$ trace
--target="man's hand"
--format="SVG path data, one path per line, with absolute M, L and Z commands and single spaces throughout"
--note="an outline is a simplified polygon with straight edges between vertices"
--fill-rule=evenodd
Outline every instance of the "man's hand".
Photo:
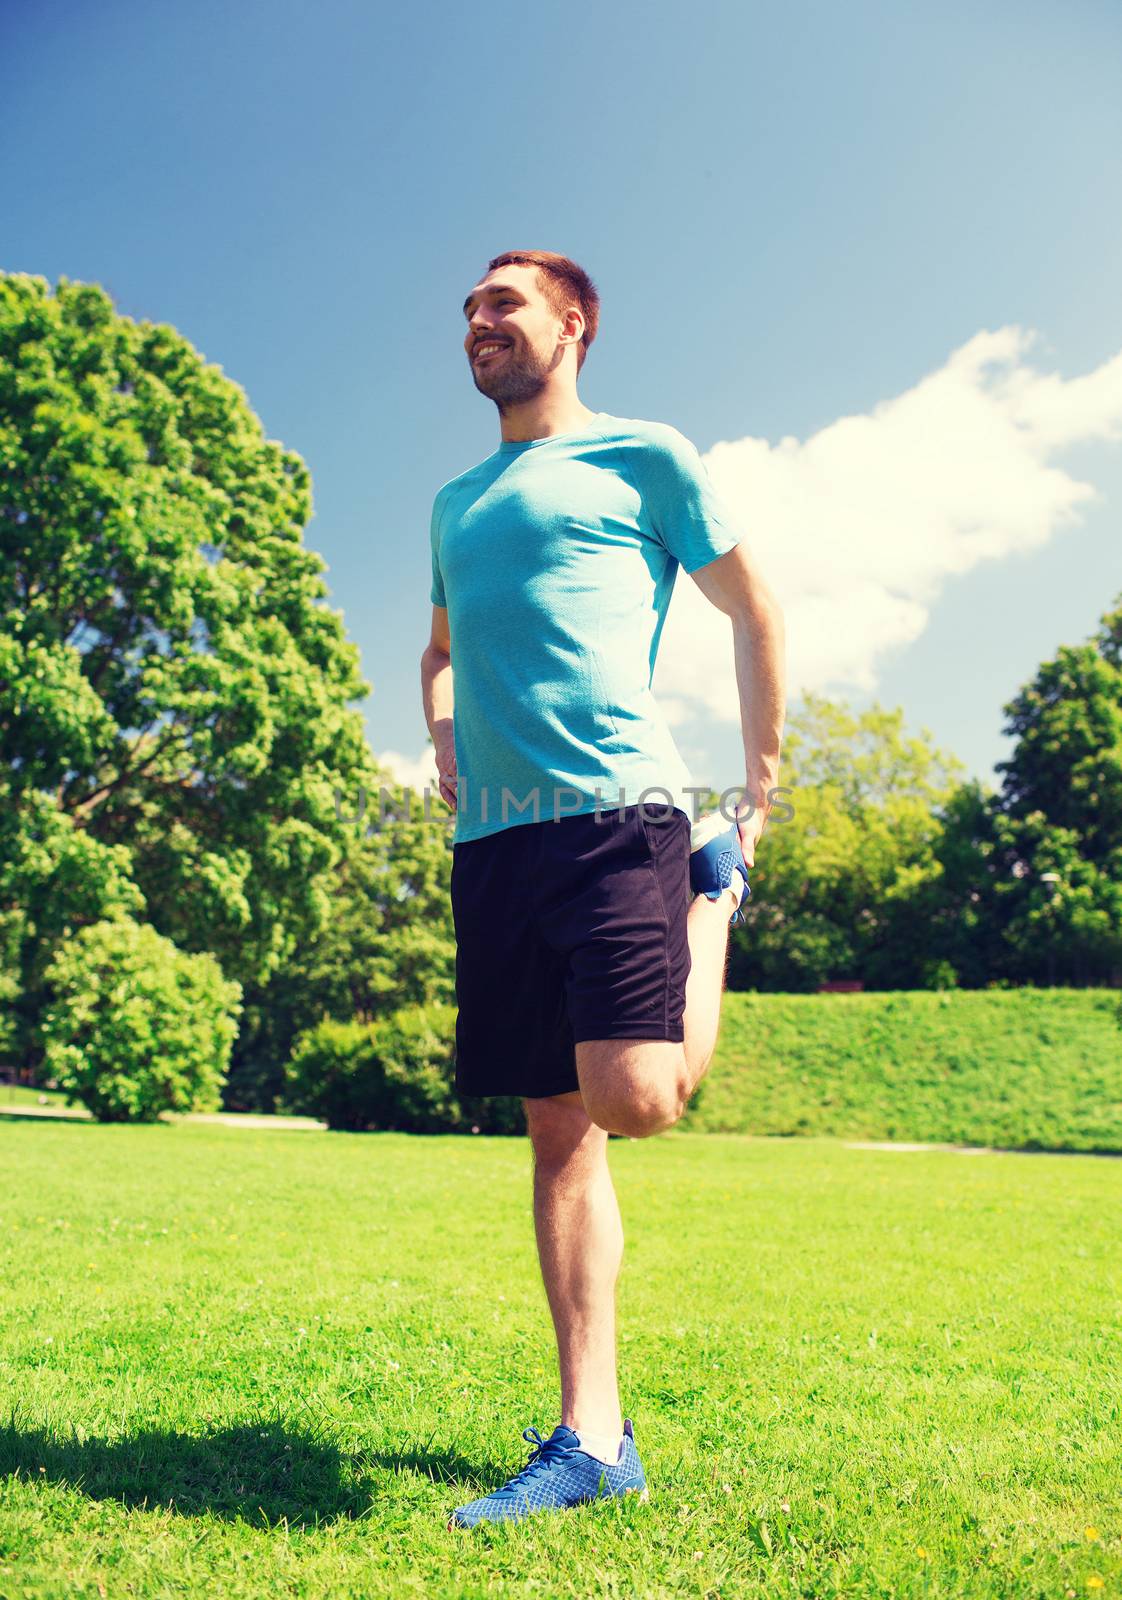
M 457 808 L 457 765 L 453 740 L 449 738 L 447 742 L 436 745 L 436 759 L 439 782 L 439 793 L 454 813 Z
M 435 721 L 432 730 L 435 761 L 438 775 L 439 793 L 454 812 L 457 808 L 457 779 L 458 775 L 452 717 L 442 717 Z
M 762 801 L 753 792 L 746 790 L 736 804 L 735 813 L 745 865 L 754 869 L 755 850 L 767 822 L 772 807 L 765 797 Z

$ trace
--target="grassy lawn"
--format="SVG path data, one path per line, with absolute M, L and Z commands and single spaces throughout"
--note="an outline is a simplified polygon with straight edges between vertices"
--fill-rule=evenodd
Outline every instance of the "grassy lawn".
M 0 1167 L 5 1175 L 0 1284 L 0 1596 L 614 1596 L 1080 1596 L 1118 1593 L 1122 1575 L 1122 1297 L 1118 1224 L 1122 1163 L 1091 1157 L 861 1151 L 823 1141 L 768 1141 L 675 1132 L 650 1142 L 613 1142 L 611 1154 L 629 1245 L 620 1287 L 622 1392 L 652 1487 L 649 1505 L 600 1503 L 510 1528 L 449 1532 L 446 1512 L 525 1461 L 524 1426 L 549 1431 L 558 1419 L 550 1329 L 532 1241 L 526 1141 L 258 1131 L 199 1125 L 134 1128 L 0 1118 Z
M 58 1091 L 27 1087 L 10 1083 L 2 1083 L 0 1087 L 0 1112 L 7 1107 L 49 1106 L 64 1110 L 68 1109 L 65 1096 Z

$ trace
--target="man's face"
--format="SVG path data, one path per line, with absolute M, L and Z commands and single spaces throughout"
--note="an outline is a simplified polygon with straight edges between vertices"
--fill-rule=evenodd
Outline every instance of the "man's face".
M 464 309 L 468 324 L 464 343 L 476 388 L 501 408 L 533 399 L 545 386 L 549 375 L 560 363 L 567 346 L 557 344 L 562 321 L 549 306 L 538 287 L 538 268 L 530 264 L 505 265 L 484 276 L 471 292 Z

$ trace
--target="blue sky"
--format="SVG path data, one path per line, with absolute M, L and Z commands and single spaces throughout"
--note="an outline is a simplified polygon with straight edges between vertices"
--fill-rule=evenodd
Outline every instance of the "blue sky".
M 308 532 L 374 691 L 364 707 L 372 749 L 416 761 L 426 745 L 417 664 L 428 633 L 429 509 L 438 484 L 490 453 L 500 436 L 495 408 L 474 390 L 462 348 L 461 300 L 493 254 L 518 245 L 564 250 L 589 270 L 603 295 L 601 331 L 581 376 L 581 399 L 596 410 L 673 422 L 705 455 L 790 614 L 790 685 L 895 706 L 984 779 L 1007 750 L 1000 707 L 1058 645 L 1086 638 L 1122 586 L 1122 51 L 1122 15 L 1112 3 L 895 4 L 640 4 L 390 8 L 339 0 L 169 4 L 55 2 L 4 10 L 0 108 L 10 159 L 1 200 L 0 267 L 103 283 L 123 313 L 172 323 L 246 390 L 268 433 L 303 454 L 314 476 L 316 513 Z M 681 575 L 655 683 L 697 780 L 733 784 L 742 770 L 732 682 Z

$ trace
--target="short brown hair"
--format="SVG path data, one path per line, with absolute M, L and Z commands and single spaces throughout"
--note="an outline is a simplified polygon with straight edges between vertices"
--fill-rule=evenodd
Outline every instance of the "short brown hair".
M 511 250 L 498 255 L 487 264 L 488 273 L 504 265 L 525 264 L 538 267 L 538 286 L 552 309 L 559 316 L 574 302 L 580 307 L 585 326 L 581 341 L 577 348 L 577 372 L 581 370 L 589 348 L 598 331 L 600 296 L 590 276 L 570 258 L 555 252 L 538 250 Z

